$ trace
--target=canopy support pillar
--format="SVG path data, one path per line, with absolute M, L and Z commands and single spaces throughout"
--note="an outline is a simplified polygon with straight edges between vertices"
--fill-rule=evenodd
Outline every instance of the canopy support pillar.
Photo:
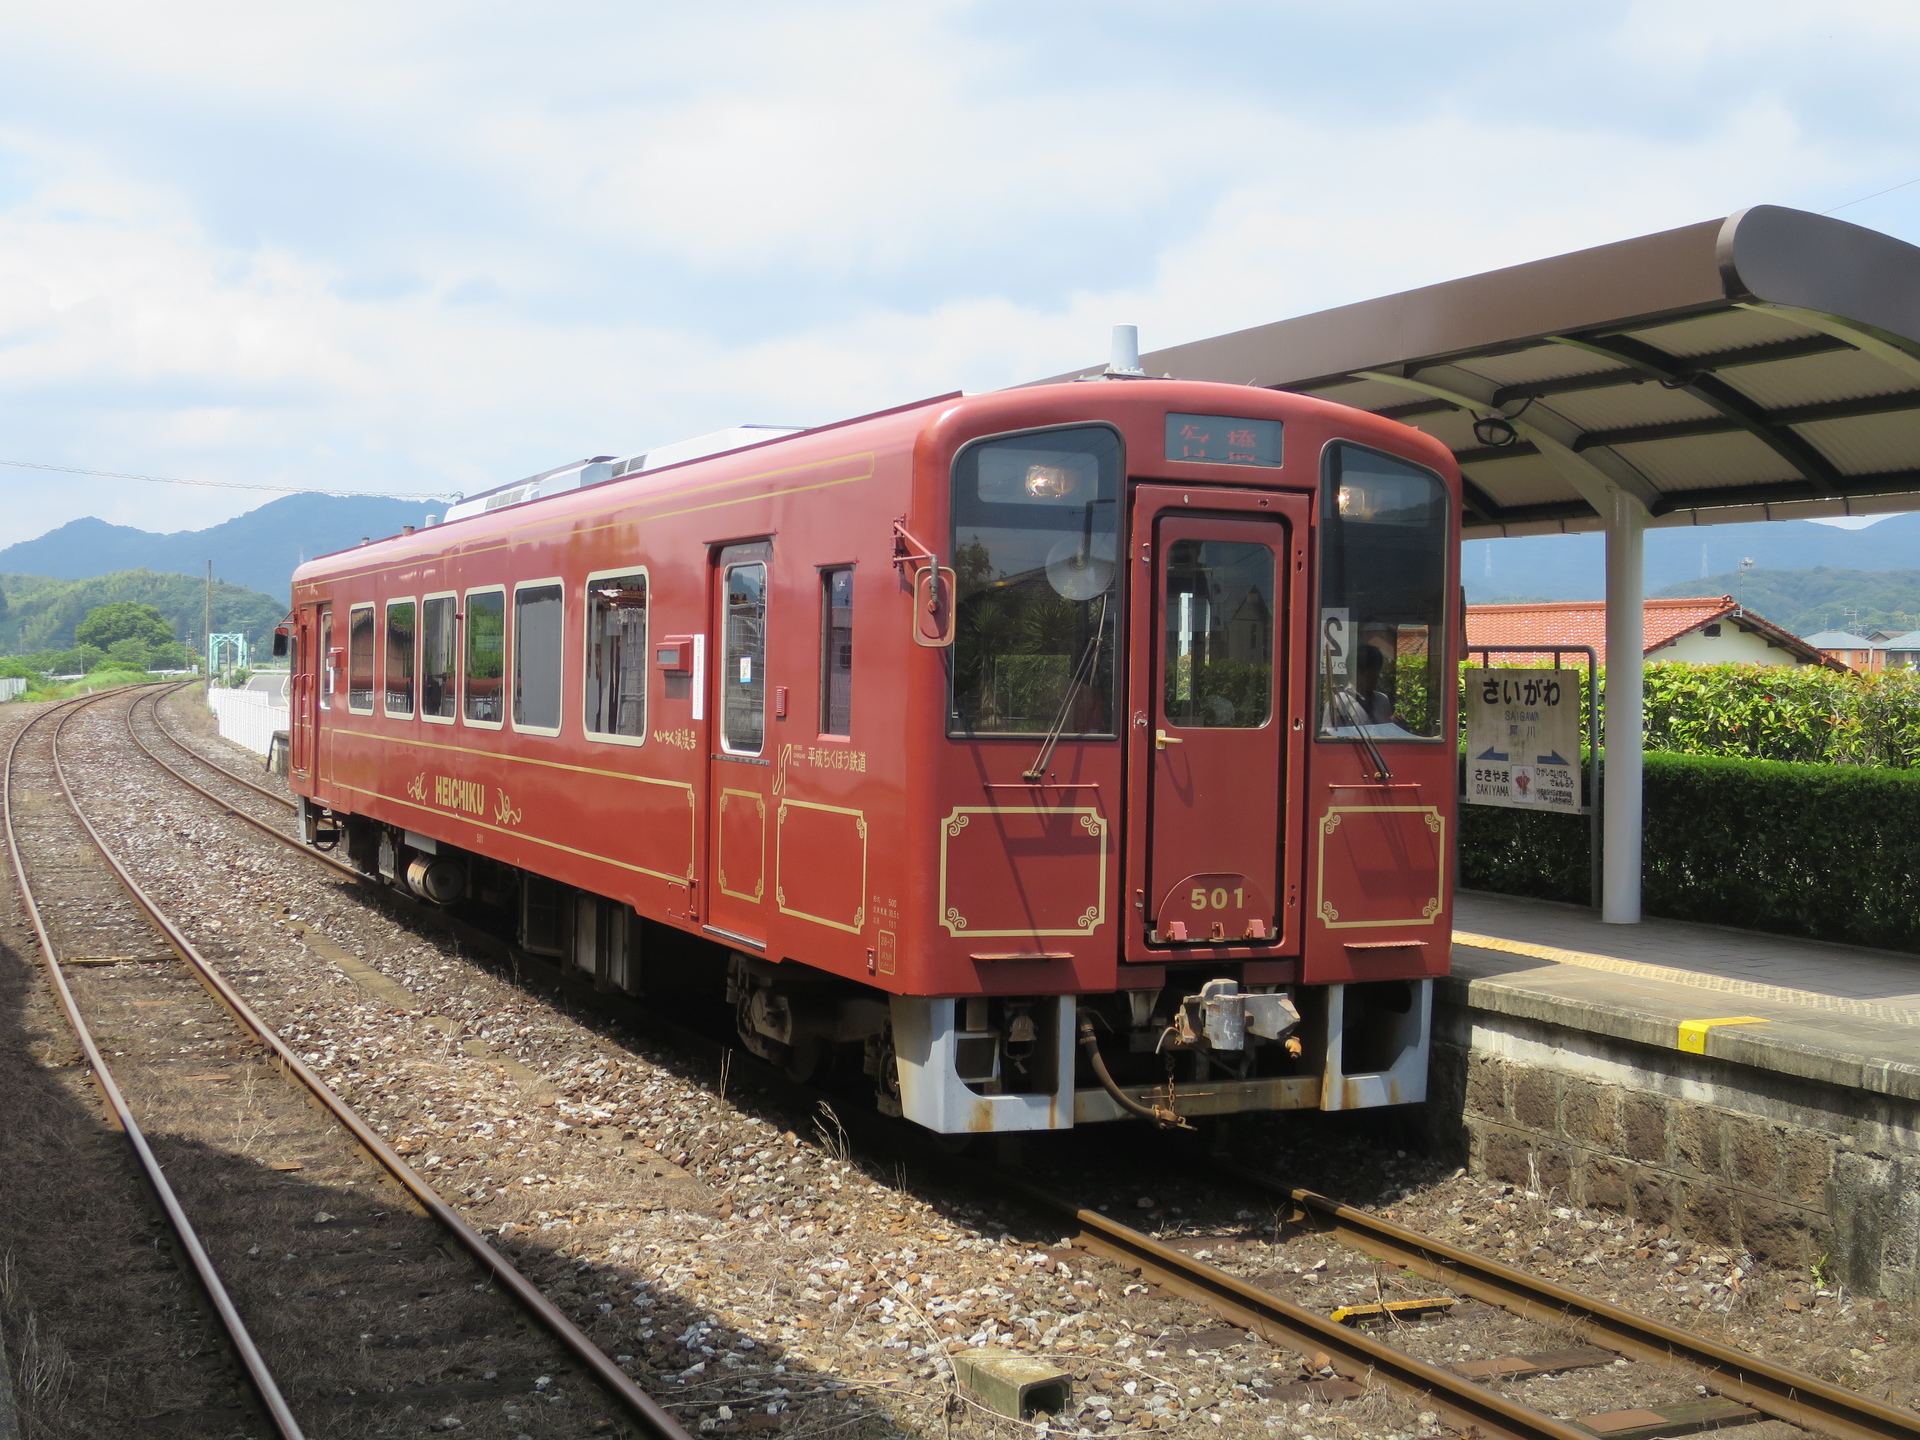
M 1644 530 L 1649 513 L 1633 495 L 1615 489 L 1606 512 L 1606 664 L 1603 708 L 1602 921 L 1630 925 L 1641 920 L 1643 836 L 1644 630 Z

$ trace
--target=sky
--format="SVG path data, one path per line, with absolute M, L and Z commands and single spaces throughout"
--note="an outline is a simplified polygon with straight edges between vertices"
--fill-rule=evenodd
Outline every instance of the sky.
M 1920 184 L 1861 199 L 1920 176 L 1920 7 L 1907 0 L 1584 0 L 1569 2 L 1022 0 L 441 3 L 0 0 L 0 460 L 276 487 L 468 493 L 592 453 L 624 454 L 735 423 L 818 424 L 949 390 L 998 388 L 1104 359 L 1111 325 L 1135 322 L 1147 350 L 1773 202 L 1825 212 L 1920 243 Z M 98 479 L 0 466 L 0 546 L 87 514 L 163 532 L 211 525 L 273 497 L 263 492 Z

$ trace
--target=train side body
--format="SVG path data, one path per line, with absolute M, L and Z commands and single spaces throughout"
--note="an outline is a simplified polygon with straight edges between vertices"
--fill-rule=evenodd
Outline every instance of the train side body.
M 438 899 L 489 897 L 531 941 L 628 990 L 650 992 L 713 946 L 749 1044 L 804 1071 L 824 1046 L 863 1045 L 883 1104 L 941 1131 L 1051 1129 L 1123 1114 L 1122 1094 L 1186 1114 L 1273 1108 L 1353 1108 L 1422 1098 L 1431 979 L 1447 970 L 1454 812 L 1458 477 L 1446 448 L 1411 428 L 1308 397 L 1194 382 L 1132 380 L 1048 386 L 940 400 L 392 538 L 308 563 L 295 574 L 292 774 L 311 838 L 344 835 L 362 866 Z M 1416 624 L 1377 598 L 1385 568 L 1358 548 L 1375 531 L 1439 577 L 1441 608 Z M 1377 497 L 1410 494 L 1427 474 L 1446 518 L 1421 533 Z M 425 630 L 432 603 L 456 627 L 436 658 Z M 1091 1077 L 1087 1017 L 1111 1064 Z M 1333 594 L 1330 564 L 1362 577 Z

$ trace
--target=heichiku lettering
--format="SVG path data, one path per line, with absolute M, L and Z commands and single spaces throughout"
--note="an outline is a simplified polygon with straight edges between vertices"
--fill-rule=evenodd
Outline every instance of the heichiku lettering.
M 487 790 L 484 784 L 443 775 L 435 775 L 433 784 L 435 804 L 445 809 L 456 810 L 477 816 L 484 814 L 487 808 Z

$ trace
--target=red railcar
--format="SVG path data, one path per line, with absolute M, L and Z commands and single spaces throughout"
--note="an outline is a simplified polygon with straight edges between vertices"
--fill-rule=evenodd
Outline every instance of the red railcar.
M 308 563 L 295 576 L 292 776 L 311 841 L 345 840 L 357 864 L 436 901 L 494 911 L 525 944 L 662 1003 L 723 980 L 745 1044 L 802 1075 L 834 1055 L 861 1056 L 883 1106 L 944 1133 L 1059 1128 L 1145 1110 L 1186 1114 L 1400 1104 L 1424 1097 L 1431 982 L 1449 962 L 1458 476 L 1446 448 L 1414 429 L 1310 397 L 1208 383 L 1119 379 L 948 397 L 658 468 L 592 462 L 557 496 L 525 486 L 461 508 L 479 513 Z

